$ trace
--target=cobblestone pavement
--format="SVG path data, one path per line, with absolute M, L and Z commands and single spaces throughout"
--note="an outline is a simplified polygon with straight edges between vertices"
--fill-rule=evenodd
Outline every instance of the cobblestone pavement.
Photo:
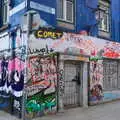
M 63 113 L 58 113 L 55 115 L 53 115 L 37 118 L 33 120 L 120 120 L 120 101 L 115 101 L 117 102 L 108 103 L 95 106 L 94 106 L 87 108 L 75 108 L 63 111 L 65 112 Z M 11 115 L 6 113 L 2 111 L 0 111 L 0 120 L 20 120 L 15 117 L 11 116 Z

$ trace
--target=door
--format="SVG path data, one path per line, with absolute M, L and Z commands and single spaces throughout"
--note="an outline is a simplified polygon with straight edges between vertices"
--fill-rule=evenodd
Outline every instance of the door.
M 81 77 L 80 72 L 81 74 L 81 64 L 76 63 L 78 64 L 74 63 L 76 62 L 68 62 L 66 63 L 65 64 L 65 74 L 64 72 L 65 80 L 65 87 L 64 102 L 64 106 L 67 107 L 75 107 L 80 105 L 80 89 L 81 81 Z

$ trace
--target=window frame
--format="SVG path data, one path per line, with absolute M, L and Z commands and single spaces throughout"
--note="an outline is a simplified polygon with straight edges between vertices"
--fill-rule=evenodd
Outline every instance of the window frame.
M 105 3 L 103 3 L 101 0 L 99 1 L 99 18 L 100 18 L 100 21 L 98 26 L 99 31 L 107 32 L 107 33 L 110 33 L 110 29 L 111 29 L 111 18 L 110 15 L 112 14 L 110 13 L 110 6 L 111 5 L 110 3 L 109 0 L 106 1 L 104 1 Z M 106 22 L 106 24 L 104 24 L 106 26 L 106 28 L 100 27 L 100 23 L 101 23 L 101 12 L 103 14 L 103 20 L 105 20 L 105 18 L 107 18 L 107 20 L 105 21 Z M 106 16 L 106 17 L 105 17 Z
M 73 0 L 62 0 L 63 2 L 63 4 L 61 8 L 63 8 L 62 13 L 63 11 L 62 15 L 63 13 L 63 18 L 58 17 L 58 13 L 57 16 L 57 20 L 63 21 L 69 23 L 74 23 L 75 19 L 74 21 L 75 11 L 75 1 Z M 72 4 L 72 15 L 71 13 L 72 17 L 72 20 L 67 20 L 67 2 L 73 3 Z M 57 1 L 58 1 L 59 0 L 57 0 Z M 58 9 L 57 10 L 58 12 Z
M 3 0 L 2 3 L 2 9 L 1 7 L 2 11 L 2 20 L 3 26 L 8 24 L 9 20 L 9 0 Z M 7 10 L 6 8 L 7 6 Z

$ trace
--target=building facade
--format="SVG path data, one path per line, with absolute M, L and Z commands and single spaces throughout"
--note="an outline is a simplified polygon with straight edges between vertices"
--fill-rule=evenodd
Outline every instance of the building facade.
M 19 1 L 13 0 L 1 0 L 0 5 L 1 13 L 0 20 L 1 32 L 4 30 L 8 29 L 12 29 L 16 26 L 23 25 L 21 24 L 26 24 L 25 15 L 27 11 L 32 11 L 31 14 L 31 22 L 35 22 L 31 27 L 35 27 L 36 24 L 40 24 L 41 27 L 46 26 L 53 27 L 59 29 L 63 31 L 67 31 L 79 33 L 84 33 L 82 32 L 86 31 L 88 35 L 95 36 L 118 42 L 120 41 L 119 31 L 120 29 L 120 17 L 119 13 L 120 9 L 120 4 L 119 0 L 114 1 L 112 0 L 91 0 L 93 1 L 85 0 L 61 0 L 49 1 L 49 2 L 45 0 L 41 1 L 37 0 L 17 0 Z M 37 23 L 36 23 L 37 20 L 41 22 Z M 41 15 L 40 16 L 39 18 L 37 14 Z
M 13 0 L 1 0 L 0 6 L 1 10 L 0 22 L 1 30 L 2 31 L 9 28 L 9 29 L 21 24 L 24 24 L 25 20 L 21 17 L 28 11 L 34 10 L 34 11 L 31 16 L 32 17 L 33 17 L 32 21 L 36 22 L 35 19 L 39 19 L 41 20 L 40 26 L 46 26 L 48 25 L 62 30 L 65 31 L 75 32 L 80 33 L 81 31 L 85 31 L 90 35 L 99 37 L 118 42 L 120 41 L 119 33 L 120 19 L 119 10 L 120 12 L 120 4 L 119 0 L 114 1 L 112 0 L 91 0 L 93 1 L 85 0 L 64 0 L 66 1 L 61 0 L 49 1 L 49 2 L 45 0 L 44 1 L 34 0 L 17 0 L 19 1 Z M 38 18 L 35 14 L 36 11 L 39 15 L 40 13 L 40 18 Z M 35 23 L 33 26 L 35 27 Z
M 119 33 L 120 29 L 120 0 L 56 0 L 2 0 L 0 2 L 0 73 L 0 100 L 1 98 L 0 108 L 10 113 L 27 119 L 51 113 L 55 113 L 68 107 L 79 106 L 87 107 L 91 105 L 113 100 L 120 99 L 120 59 L 120 37 Z

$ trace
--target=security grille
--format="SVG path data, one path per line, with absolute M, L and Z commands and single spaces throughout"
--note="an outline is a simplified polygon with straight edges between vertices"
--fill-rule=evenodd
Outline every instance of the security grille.
M 79 65 L 72 63 L 66 63 L 65 66 L 65 88 L 64 101 L 64 105 L 65 107 L 78 106 L 80 103 L 80 84 L 81 78 L 80 79 L 81 74 L 80 76 L 81 71 L 80 69 L 80 65 Z
M 103 63 L 103 84 L 104 90 L 111 90 L 119 88 L 118 87 L 118 61 L 112 60 L 104 60 Z

